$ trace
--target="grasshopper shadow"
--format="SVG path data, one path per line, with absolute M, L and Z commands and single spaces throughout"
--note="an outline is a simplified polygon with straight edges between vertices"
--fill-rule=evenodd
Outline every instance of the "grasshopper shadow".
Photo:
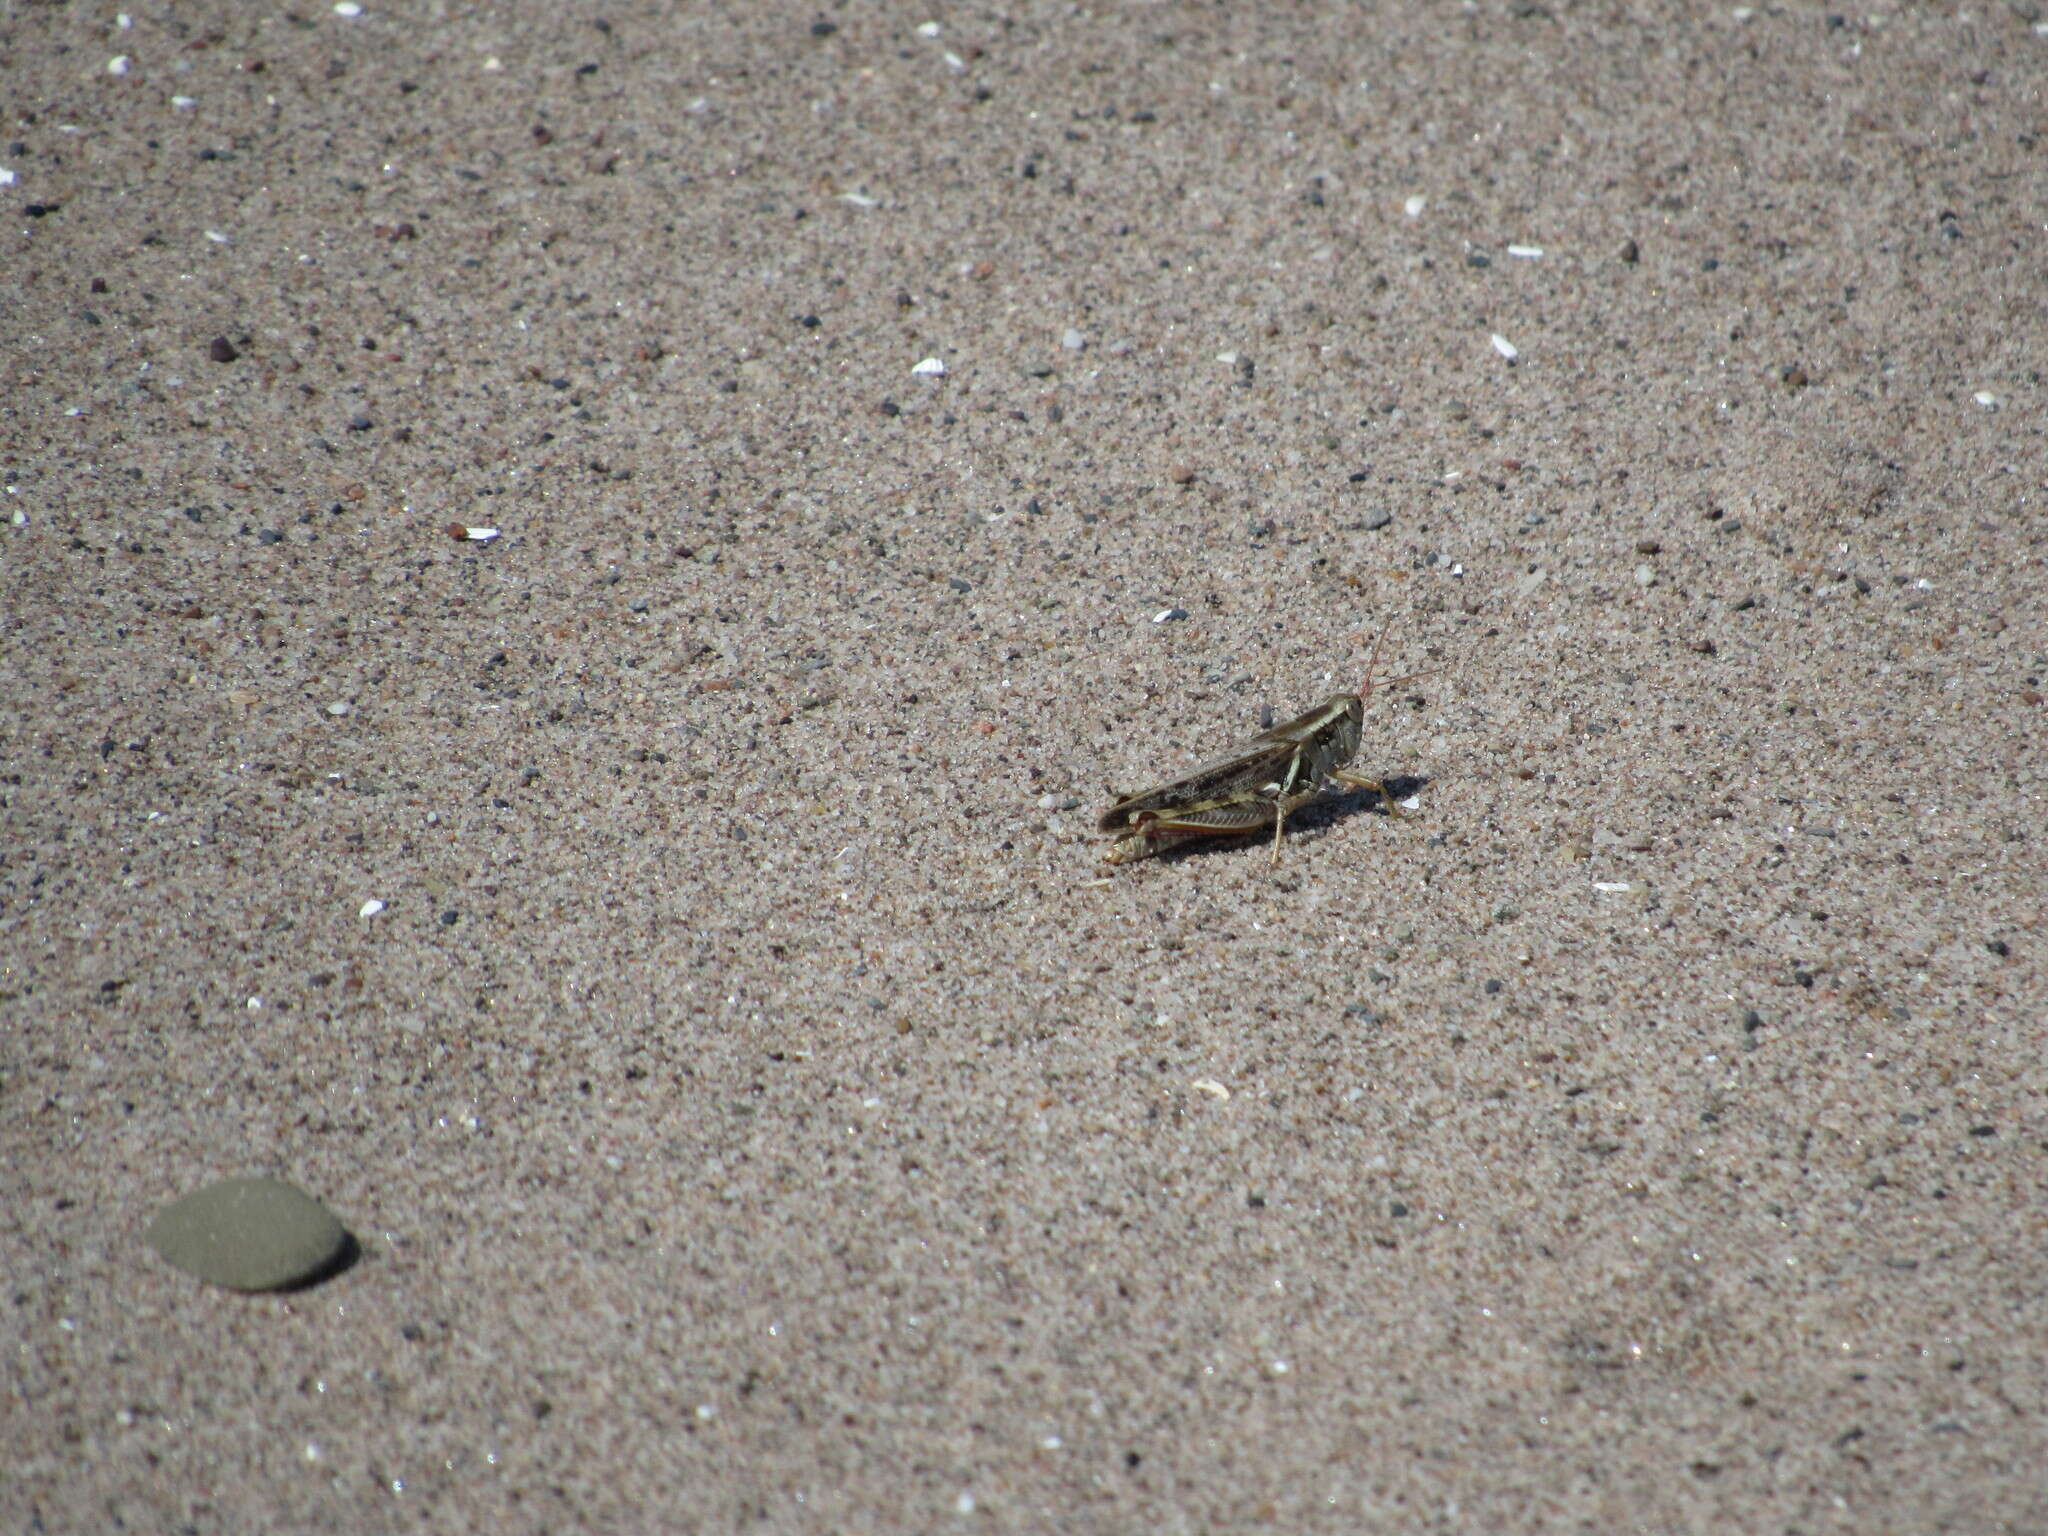
M 1356 816 L 1375 811 L 1387 815 L 1379 794 L 1367 789 L 1337 788 L 1298 808 L 1288 819 L 1287 843 L 1307 833 L 1319 834 Z M 1162 850 L 1152 857 L 1164 865 L 1238 851 L 1272 842 L 1271 826 L 1254 832 L 1193 838 Z M 1389 775 L 1381 781 L 1392 799 L 1400 802 L 1420 792 L 1430 781 L 1425 777 L 1413 775 Z

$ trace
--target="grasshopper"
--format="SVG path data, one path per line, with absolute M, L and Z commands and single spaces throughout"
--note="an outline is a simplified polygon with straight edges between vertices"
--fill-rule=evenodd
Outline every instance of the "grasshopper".
M 1251 833 L 1272 825 L 1274 832 L 1270 863 L 1277 867 L 1287 816 L 1314 797 L 1325 780 L 1375 791 L 1391 815 L 1400 816 L 1392 796 L 1380 782 L 1342 770 L 1359 748 L 1365 706 L 1370 696 L 1385 629 L 1375 642 L 1365 681 L 1357 693 L 1340 692 L 1291 720 L 1268 729 L 1219 758 L 1167 783 L 1118 798 L 1100 818 L 1099 831 L 1117 835 L 1103 857 L 1106 864 L 1129 863 L 1191 838 Z M 1427 674 L 1414 673 L 1381 684 L 1387 687 Z

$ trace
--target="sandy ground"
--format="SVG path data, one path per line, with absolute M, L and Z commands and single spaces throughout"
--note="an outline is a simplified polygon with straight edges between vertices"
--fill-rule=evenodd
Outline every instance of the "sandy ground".
M 2048 39 L 2032 8 L 1544 5 L 476 6 L 18 6 L 5 11 L 0 756 L 0 1243 L 7 1269 L 0 1517 L 9 1530 L 2030 1531 L 2048 1529 L 2048 1058 L 2043 1012 L 2044 308 Z M 1105 871 L 1094 824 L 1110 794 L 1167 777 L 1358 679 L 1382 624 L 1392 671 L 1444 670 L 1375 696 L 1356 765 L 1414 801 L 1405 824 L 1354 792 L 1299 812 L 1279 869 L 1242 842 Z M 362 1257 L 322 1286 L 256 1298 L 201 1286 L 142 1243 L 155 1210 L 215 1177 L 286 1177 L 343 1217 Z

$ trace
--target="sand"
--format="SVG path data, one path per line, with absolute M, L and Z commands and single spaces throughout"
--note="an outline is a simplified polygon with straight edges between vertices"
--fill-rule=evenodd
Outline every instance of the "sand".
M 2032 8 L 1579 6 L 445 7 L 18 7 L 6 16 L 0 699 L 0 1249 L 8 1256 L 0 1522 L 18 1530 L 2038 1531 L 2048 1527 L 2048 1033 L 2043 1030 L 2043 210 L 2048 44 Z M 1277 870 L 1255 839 L 1104 870 L 1101 808 L 1347 686 L 1384 625 L 1390 671 L 1443 670 L 1374 694 L 1355 766 L 1413 802 L 1405 822 L 1344 791 L 1297 813 Z M 160 1207 L 219 1177 L 288 1179 L 343 1219 L 361 1256 L 313 1288 L 240 1296 L 170 1268 L 143 1241 Z

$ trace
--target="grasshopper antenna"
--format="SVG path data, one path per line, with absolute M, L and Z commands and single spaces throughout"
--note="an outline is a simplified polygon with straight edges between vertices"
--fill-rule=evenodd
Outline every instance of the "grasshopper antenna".
M 1384 641 L 1393 621 L 1389 619 L 1375 638 L 1364 681 L 1358 691 L 1358 696 L 1363 700 L 1369 699 L 1374 690 L 1374 680 Z M 1383 680 L 1379 685 L 1383 691 L 1418 678 L 1433 675 L 1446 669 L 1443 665 Z

